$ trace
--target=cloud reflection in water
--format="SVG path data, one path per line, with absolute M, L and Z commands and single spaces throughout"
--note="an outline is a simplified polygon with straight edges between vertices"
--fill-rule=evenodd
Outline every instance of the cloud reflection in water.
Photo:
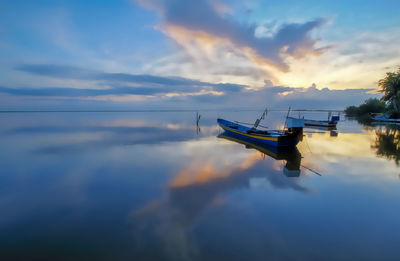
M 132 216 L 136 238 L 147 238 L 160 244 L 160 248 L 173 260 L 190 260 L 198 255 L 198 248 L 193 232 L 202 216 L 211 208 L 219 207 L 224 204 L 226 197 L 235 190 L 252 189 L 252 181 L 259 183 L 260 179 L 275 189 L 290 189 L 304 193 L 311 193 L 311 190 L 299 184 L 299 179 L 285 176 L 282 170 L 288 166 L 278 165 L 272 157 L 265 158 L 257 152 L 252 150 L 243 158 L 233 164 L 222 163 L 227 158 L 237 153 L 236 149 L 245 149 L 235 146 L 231 148 L 226 147 L 225 153 L 219 154 L 212 152 L 205 154 L 197 154 L 195 158 L 172 179 L 163 198 L 152 201 L 142 208 L 133 212 Z M 297 168 L 300 167 L 301 154 L 297 154 L 299 162 Z

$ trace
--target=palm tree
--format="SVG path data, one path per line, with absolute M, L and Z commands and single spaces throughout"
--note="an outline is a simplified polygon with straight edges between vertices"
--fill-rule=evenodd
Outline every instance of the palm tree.
M 400 96 L 400 67 L 397 72 L 390 72 L 386 73 L 386 77 L 380 80 L 379 80 L 378 84 L 381 89 L 382 90 L 379 91 L 384 93 L 383 97 L 380 99 L 383 101 L 392 103 L 396 112 L 399 112 Z

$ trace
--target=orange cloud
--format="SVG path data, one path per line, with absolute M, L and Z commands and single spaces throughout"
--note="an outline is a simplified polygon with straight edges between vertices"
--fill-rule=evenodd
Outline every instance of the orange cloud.
M 221 76 L 220 80 L 236 83 L 243 82 L 249 83 L 249 78 L 255 78 L 254 85 L 267 78 L 277 83 L 277 79 L 269 72 L 274 72 L 287 69 L 277 67 L 274 63 L 264 58 L 258 54 L 251 48 L 247 46 L 236 46 L 230 39 L 213 35 L 205 31 L 193 31 L 181 26 L 168 24 L 156 27 L 176 42 L 185 52 L 191 59 L 197 69 L 204 70 L 213 70 Z M 207 74 L 203 77 L 214 74 L 213 72 Z M 225 78 L 223 75 L 226 73 Z
M 257 25 L 253 23 L 241 23 L 234 20 L 233 16 L 224 15 L 233 12 L 231 7 L 219 1 L 150 0 L 146 1 L 139 0 L 135 1 L 143 7 L 157 11 L 163 20 L 162 24 L 156 28 L 175 41 L 192 60 L 192 65 L 185 64 L 185 68 L 190 67 L 191 77 L 199 71 L 202 77 L 213 77 L 212 81 L 246 82 L 246 85 L 256 86 L 265 79 L 270 79 L 275 82 L 279 82 L 274 76 L 275 72 L 288 72 L 290 68 L 287 59 L 292 58 L 298 59 L 304 57 L 316 55 L 323 53 L 329 48 L 325 47 L 317 47 L 318 40 L 313 38 L 310 32 L 327 23 L 326 19 L 321 18 L 302 23 L 285 23 L 277 26 L 273 34 L 266 36 L 256 36 L 257 29 L 267 25 Z M 222 67 L 227 74 L 220 73 Z M 244 73 L 248 75 L 239 75 Z

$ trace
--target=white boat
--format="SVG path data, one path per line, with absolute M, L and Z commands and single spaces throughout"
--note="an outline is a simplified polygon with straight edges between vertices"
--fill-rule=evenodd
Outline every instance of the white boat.
M 334 116 L 330 115 L 333 113 L 329 112 L 327 120 L 315 120 L 302 118 L 304 121 L 304 125 L 307 127 L 319 127 L 332 129 L 330 128 L 336 128 L 337 122 L 340 120 L 340 116 L 338 115 Z M 296 118 L 291 117 L 287 117 L 291 119 L 295 119 Z
M 330 120 L 325 120 L 327 121 L 322 120 L 318 120 L 304 119 L 304 124 L 305 126 L 314 127 L 333 128 L 335 128 L 339 119 L 338 116 L 332 116 Z M 294 119 L 296 118 L 290 117 L 287 118 L 290 119 Z
M 304 119 L 304 122 L 305 126 L 322 127 L 336 127 L 338 121 L 329 120 L 329 121 L 318 120 Z

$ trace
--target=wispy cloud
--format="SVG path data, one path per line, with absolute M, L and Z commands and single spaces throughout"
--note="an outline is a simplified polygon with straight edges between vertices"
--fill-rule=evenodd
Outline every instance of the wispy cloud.
M 237 92 L 243 90 L 246 86 L 237 84 L 223 83 L 212 83 L 189 79 L 181 77 L 166 77 L 143 74 L 107 73 L 91 70 L 83 69 L 76 67 L 60 65 L 43 64 L 41 65 L 22 65 L 17 68 L 18 70 L 32 74 L 37 75 L 55 78 L 79 80 L 100 82 L 102 88 L 94 89 L 62 88 L 59 87 L 55 88 L 14 88 L 0 87 L 0 92 L 16 95 L 39 96 L 64 96 L 69 97 L 90 96 L 113 95 L 148 95 L 174 93 L 214 93 Z
M 231 43 L 252 59 L 268 63 L 283 71 L 288 71 L 289 67 L 285 59 L 288 57 L 302 57 L 311 54 L 318 54 L 324 51 L 328 47 L 317 47 L 318 40 L 311 37 L 310 32 L 328 22 L 323 18 L 319 18 L 302 23 L 290 23 L 282 24 L 272 36 L 268 37 L 256 37 L 255 33 L 258 26 L 255 24 L 244 24 L 234 20 L 232 16 L 226 15 L 213 5 L 211 1 L 206 0 L 198 1 L 170 0 L 152 0 L 148 1 L 136 0 L 140 5 L 152 9 L 157 10 L 162 17 L 164 21 L 160 28 L 165 34 L 177 41 L 181 45 L 185 44 L 182 39 L 186 36 L 192 38 L 209 38 L 209 41 L 219 41 L 215 39 L 223 39 Z M 182 47 L 189 48 L 187 45 Z
M 106 95 L 149 95 L 165 93 L 170 92 L 164 88 L 144 87 L 123 87 L 104 89 L 90 89 L 68 88 L 60 88 L 56 87 L 52 88 L 9 88 L 0 86 L 0 92 L 7 93 L 12 95 L 21 96 L 40 96 L 73 97 L 101 96 Z

